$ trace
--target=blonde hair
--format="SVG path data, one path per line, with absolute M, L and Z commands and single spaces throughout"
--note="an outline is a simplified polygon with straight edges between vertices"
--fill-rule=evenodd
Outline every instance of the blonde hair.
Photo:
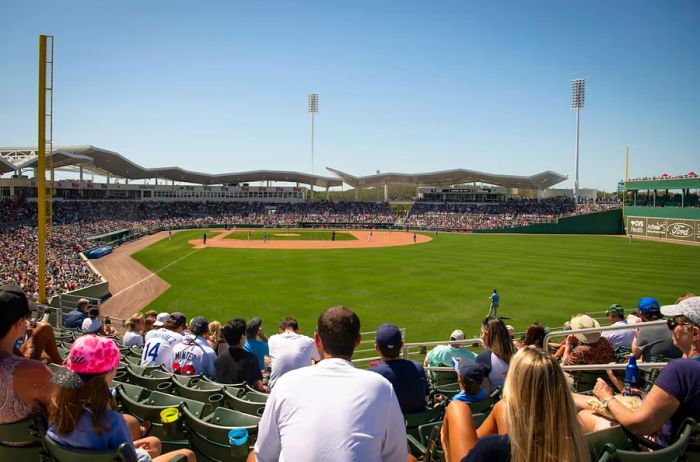
M 209 340 L 215 343 L 219 342 L 221 338 L 222 326 L 219 321 L 212 321 L 209 324 L 208 332 L 209 330 Z
M 134 313 L 131 317 L 124 321 L 124 325 L 126 326 L 128 330 L 133 331 L 137 329 L 138 324 L 141 320 L 145 320 L 145 318 L 143 314 L 139 313 Z
M 577 420 L 577 413 L 562 370 L 554 358 L 543 350 L 531 347 L 522 349 L 513 356 L 504 387 L 504 402 L 506 410 L 507 425 L 511 448 L 511 462 L 521 462 L 589 461 L 590 457 L 588 448 Z

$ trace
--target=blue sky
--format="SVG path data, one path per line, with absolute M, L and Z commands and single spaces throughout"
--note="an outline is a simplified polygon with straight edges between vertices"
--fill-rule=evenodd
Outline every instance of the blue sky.
M 349 1 L 187 2 L 183 1 L 49 2 L 0 0 L 0 146 L 33 145 L 36 139 L 36 79 L 38 34 L 55 35 L 55 144 L 89 144 L 120 152 L 145 167 L 176 166 L 209 173 L 266 169 L 310 171 L 310 119 L 306 109 L 307 92 L 318 91 L 320 111 L 316 119 L 316 173 L 329 175 L 326 165 L 361 176 L 382 172 L 419 172 L 461 168 L 524 176 L 552 169 L 572 178 L 561 186 L 571 186 L 574 173 L 575 114 L 570 108 L 570 80 L 581 76 L 587 79 L 586 106 L 581 115 L 581 186 L 613 190 L 624 174 L 626 145 L 632 149 L 632 177 L 700 170 L 700 1 L 512 1 Z

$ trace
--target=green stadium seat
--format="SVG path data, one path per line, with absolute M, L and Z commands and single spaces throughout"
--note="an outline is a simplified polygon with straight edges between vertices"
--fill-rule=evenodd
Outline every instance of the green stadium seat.
M 449 383 L 451 384 L 446 384 L 435 387 L 435 393 L 444 395 L 450 397 L 460 391 L 459 383 Z
M 684 460 L 684 456 L 686 447 L 693 434 L 696 424 L 695 419 L 687 418 L 681 425 L 675 442 L 669 446 L 664 448 L 651 451 L 634 451 L 626 449 L 618 449 L 614 443 L 608 443 L 603 447 L 604 453 L 600 455 L 598 460 L 604 457 L 607 452 L 610 456 L 609 461 L 624 462 L 676 462 Z
M 14 423 L 0 424 L 0 460 L 7 461 L 39 460 L 42 449 L 41 441 L 39 438 L 39 433 L 45 431 L 45 426 L 39 416 L 32 416 Z
M 141 362 L 141 361 L 140 357 L 136 357 L 132 355 L 123 355 L 123 362 L 128 365 L 140 366 Z
M 129 346 L 129 351 L 128 356 L 136 357 L 140 359 L 142 355 L 143 347 L 132 346 L 130 348 Z
M 457 382 L 457 376 L 456 371 L 453 370 L 449 371 L 431 371 L 430 376 L 431 385 L 435 388 L 444 385 L 453 384 Z
M 192 380 L 192 377 L 186 376 L 172 375 L 173 391 L 180 396 L 190 399 L 207 403 L 214 403 L 223 399 L 223 392 L 224 388 L 217 385 L 199 380 Z M 218 400 L 215 400 L 216 396 L 220 396 Z M 214 397 L 215 401 L 211 401 Z M 194 384 L 190 386 L 193 381 Z
M 442 420 L 443 409 L 426 408 L 426 410 L 421 412 L 411 413 L 404 414 L 406 429 L 406 433 L 418 438 L 418 428 L 423 425 Z
M 231 450 L 228 440 L 228 431 L 233 428 L 246 428 L 250 437 L 249 441 L 252 445 L 257 434 L 257 428 L 260 418 L 233 410 L 219 407 L 208 417 L 201 419 L 191 413 L 188 408 L 184 406 L 183 413 L 189 432 L 192 447 L 199 459 L 200 455 L 209 460 L 216 462 L 232 461 Z
M 203 403 L 172 395 L 156 392 L 152 392 L 143 400 L 137 400 L 128 395 L 123 386 L 117 388 L 120 405 L 121 404 L 124 412 L 132 415 L 141 421 L 147 420 L 152 423 L 151 434 L 163 440 L 170 440 L 174 438 L 166 433 L 165 429 L 160 422 L 160 412 L 165 409 L 171 407 L 177 407 L 182 409 L 183 404 L 187 406 L 192 414 L 201 417 L 205 411 L 206 405 Z M 182 424 L 178 433 L 179 437 L 183 437 Z
M 127 366 L 126 369 L 128 374 L 129 382 L 138 385 L 142 386 L 150 390 L 157 391 L 167 391 L 172 388 L 171 373 L 164 371 L 158 368 L 153 368 L 153 370 L 140 370 L 145 368 L 131 366 Z
M 44 449 L 43 454 L 50 460 L 54 462 L 132 462 L 136 460 L 136 455 L 129 444 L 124 443 L 114 450 L 105 451 L 83 450 L 62 446 L 45 436 L 42 440 Z
M 257 416 L 261 416 L 265 407 L 265 403 L 259 403 L 240 398 L 231 393 L 231 389 L 224 389 L 224 401 L 229 408 L 251 415 Z
M 138 402 L 143 401 L 151 394 L 151 390 L 149 390 L 141 386 L 136 385 L 128 383 L 123 383 L 111 382 L 116 383 L 117 393 L 119 395 L 122 393 L 127 396 L 131 399 Z
M 244 399 L 254 402 L 259 403 L 266 403 L 268 398 L 269 398 L 269 394 L 265 393 L 258 392 L 258 391 L 247 388 L 245 392 Z

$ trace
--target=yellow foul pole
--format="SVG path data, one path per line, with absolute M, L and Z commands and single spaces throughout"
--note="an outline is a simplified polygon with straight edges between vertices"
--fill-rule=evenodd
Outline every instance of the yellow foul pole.
M 46 123 L 45 91 L 46 85 L 46 52 L 47 36 L 40 34 L 39 41 L 39 70 L 38 93 L 38 157 L 36 174 L 37 188 L 37 206 L 38 262 L 37 266 L 38 284 L 38 301 L 43 304 L 47 303 L 46 282 L 46 173 L 46 139 L 45 135 Z

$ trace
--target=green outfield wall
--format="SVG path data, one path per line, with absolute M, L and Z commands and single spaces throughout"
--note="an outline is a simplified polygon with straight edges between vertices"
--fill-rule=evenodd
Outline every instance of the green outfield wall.
M 600 212 L 562 218 L 556 222 L 550 223 L 539 223 L 521 227 L 505 228 L 490 230 L 475 230 L 474 233 L 513 233 L 536 234 L 595 234 L 618 235 L 624 233 L 624 228 L 621 209 L 616 209 Z

